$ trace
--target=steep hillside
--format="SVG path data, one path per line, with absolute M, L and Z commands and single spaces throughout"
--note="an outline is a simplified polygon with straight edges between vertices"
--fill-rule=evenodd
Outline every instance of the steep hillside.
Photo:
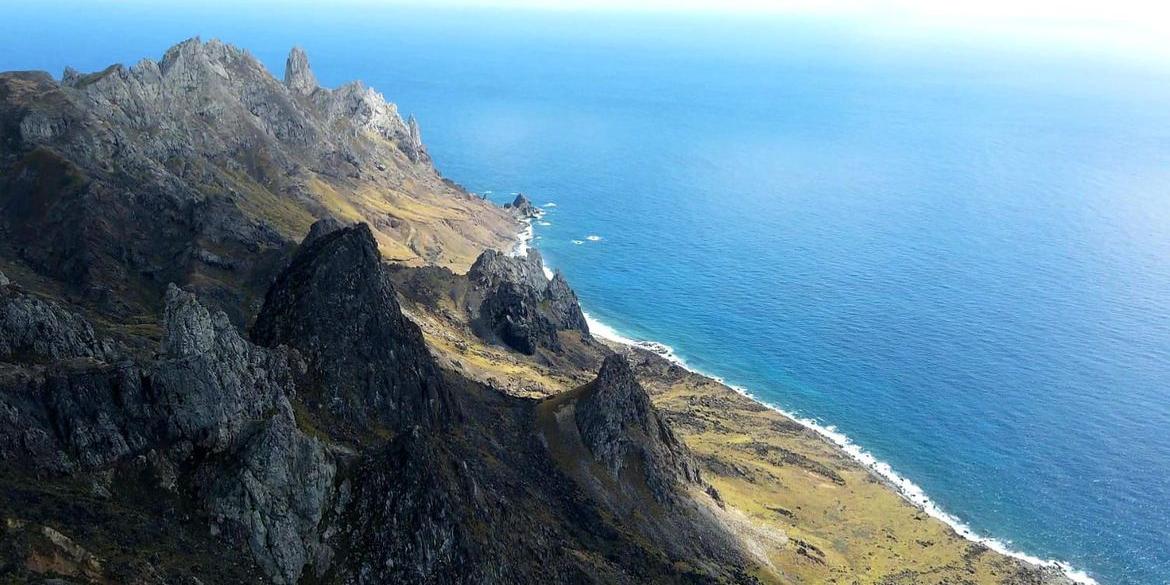
M 89 75 L 67 69 L 60 82 L 41 72 L 0 73 L 0 267 L 16 275 L 26 270 L 52 281 L 57 291 L 119 321 L 149 320 L 170 281 L 190 288 L 240 323 L 258 308 L 259 295 L 316 218 L 368 223 L 384 257 L 399 263 L 444 265 L 462 273 L 485 247 L 507 248 L 518 227 L 513 215 L 471 195 L 437 173 L 423 145 L 416 120 L 403 121 L 394 105 L 358 81 L 333 89 L 319 88 L 303 51 L 292 50 L 281 83 L 247 52 L 216 41 L 191 39 L 173 47 L 157 62 L 145 59 L 131 67 L 116 65 Z
M 221 43 L 191 40 L 169 49 L 162 59 L 90 74 L 3 73 L 0 88 L 0 582 L 109 584 L 652 583 L 1061 583 L 1060 575 L 990 552 L 925 515 L 821 438 L 727 388 L 644 351 L 602 343 L 591 334 L 575 294 L 562 274 L 547 280 L 539 253 L 508 257 L 520 220 L 537 212 L 522 195 L 505 210 L 469 195 L 434 171 L 416 123 L 360 83 L 320 89 L 304 53 L 294 49 L 278 82 L 248 53 Z

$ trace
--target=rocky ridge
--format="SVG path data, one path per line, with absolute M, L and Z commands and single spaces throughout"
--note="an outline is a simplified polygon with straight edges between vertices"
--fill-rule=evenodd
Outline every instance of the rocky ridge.
M 193 294 L 171 285 L 166 294 L 162 336 L 153 358 L 121 358 L 113 364 L 86 354 L 91 343 L 78 345 L 83 363 L 37 354 L 49 367 L 22 354 L 6 356 L 0 367 L 0 461 L 4 461 L 3 486 L 28 486 L 29 476 L 41 474 L 40 489 L 87 477 L 99 506 L 127 506 L 156 526 L 166 526 L 168 510 L 179 511 L 178 529 L 160 528 L 170 539 L 193 530 L 204 546 L 246 549 L 246 563 L 219 568 L 220 576 L 205 582 L 269 581 L 275 583 L 444 582 L 448 583 L 639 582 L 655 577 L 684 581 L 723 579 L 751 583 L 744 570 L 753 562 L 739 551 L 736 536 L 698 515 L 703 507 L 682 483 L 692 471 L 665 469 L 686 460 L 657 457 L 678 445 L 648 446 L 656 493 L 672 505 L 659 519 L 676 529 L 694 529 L 697 538 L 659 549 L 638 524 L 604 516 L 606 493 L 565 474 L 551 451 L 531 435 L 541 405 L 510 397 L 437 367 L 416 325 L 405 318 L 368 225 L 316 224 L 267 293 L 248 341 L 223 311 L 208 310 Z M 630 420 L 612 409 L 625 407 L 627 388 L 589 401 L 588 419 L 617 434 L 592 441 L 601 458 L 612 452 L 634 453 L 635 429 L 670 436 L 651 408 Z M 141 557 L 126 541 L 134 532 L 79 542 L 84 551 L 112 551 L 135 579 L 177 578 L 201 562 L 175 543 L 165 559 Z M 36 575 L 35 550 L 19 548 L 9 552 L 0 574 Z M 12 517 L 21 526 L 49 521 L 74 534 L 85 534 L 51 506 L 31 518 Z M 63 307 L 52 307 L 52 314 L 85 342 L 92 325 Z M 18 286 L 7 284 L 1 314 L 33 302 Z M 91 553 L 95 560 L 90 582 L 111 578 L 105 554 Z M 598 387 L 619 381 L 610 365 Z M 567 551 L 588 550 L 598 556 L 587 562 Z M 196 574 L 202 579 L 217 572 L 204 564 Z M 154 494 L 146 507 L 135 495 L 146 491 Z
M 430 163 L 416 122 L 404 121 L 393 104 L 358 81 L 333 89 L 319 87 L 304 50 L 294 49 L 288 57 L 284 82 L 278 81 L 250 53 L 218 41 L 191 39 L 169 49 L 159 61 L 144 59 L 129 67 L 118 65 L 87 75 L 69 69 L 59 82 L 43 72 L 0 72 L 0 256 L 63 284 L 68 295 L 91 309 L 126 321 L 157 313 L 168 282 L 189 287 L 205 302 L 226 311 L 237 325 L 256 310 L 266 286 L 316 219 L 330 217 L 369 224 L 383 253 L 402 262 L 434 262 L 466 267 L 483 247 L 507 245 L 516 229 L 516 219 L 443 179 Z

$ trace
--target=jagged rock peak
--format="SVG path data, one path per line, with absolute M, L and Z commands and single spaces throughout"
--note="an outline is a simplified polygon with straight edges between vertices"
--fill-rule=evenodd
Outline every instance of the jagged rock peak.
M 675 492 L 672 488 L 675 483 L 702 484 L 698 465 L 689 451 L 653 406 L 646 392 L 637 381 L 625 357 L 614 353 L 605 359 L 595 380 L 585 388 L 576 405 L 575 418 L 581 438 L 593 456 L 616 476 L 632 465 L 641 465 L 648 486 L 658 501 L 670 500 Z
M 337 231 L 346 228 L 347 224 L 331 216 L 316 221 L 312 224 L 308 233 L 302 241 L 300 245 L 303 247 L 309 246 L 314 242 L 325 236 Z
M 529 218 L 534 218 L 540 216 L 540 210 L 534 206 L 528 198 L 522 193 L 518 193 L 515 199 L 510 203 L 505 205 L 505 208 L 510 208 L 516 210 L 522 217 Z
M 486 288 L 494 288 L 502 282 L 510 282 L 531 287 L 538 292 L 543 292 L 548 285 L 543 270 L 543 258 L 535 248 L 529 248 L 524 256 L 510 256 L 493 249 L 486 250 L 478 257 L 469 270 L 468 277 L 474 283 Z
M 3 272 L 0 272 L 0 286 L 6 286 L 10 283 L 9 279 L 5 276 Z
M 284 75 L 284 84 L 291 90 L 302 95 L 312 94 L 319 86 L 316 78 L 310 67 L 306 52 L 300 47 L 293 47 L 287 57 Z
M 362 223 L 328 232 L 327 225 L 320 222 L 315 236 L 301 245 L 292 261 L 271 286 L 251 333 L 258 344 L 272 347 L 283 344 L 299 350 L 310 363 L 321 395 L 308 398 L 327 410 L 340 433 L 370 431 L 380 428 L 404 430 L 414 426 L 431 426 L 454 416 L 454 405 L 447 390 L 442 386 L 437 366 L 426 347 L 419 327 L 404 317 L 368 224 Z
M 217 328 L 209 311 L 198 302 L 193 294 L 184 291 L 172 283 L 168 287 L 165 300 L 164 331 L 160 349 L 163 354 L 173 357 L 180 357 L 208 352 L 215 344 Z
M 205 64 L 222 66 L 240 58 L 252 58 L 240 48 L 224 43 L 216 38 L 205 43 L 198 37 L 192 37 L 168 49 L 159 64 L 159 68 L 164 74 L 176 69 L 182 70 L 198 67 Z
M 556 351 L 562 349 L 557 331 L 576 330 L 588 337 L 589 330 L 576 295 L 562 276 L 551 281 L 546 278 L 543 261 L 538 251 L 530 248 L 524 257 L 509 256 L 494 250 L 488 250 L 481 254 L 468 272 L 468 277 L 480 296 L 478 308 L 473 307 L 473 326 L 479 336 L 493 343 L 499 342 L 531 356 L 539 346 Z
M 412 161 L 417 162 L 428 160 L 429 156 L 422 141 L 420 128 L 416 118 L 411 114 L 408 118 L 407 122 L 408 134 L 408 140 L 406 145 L 405 151 Z

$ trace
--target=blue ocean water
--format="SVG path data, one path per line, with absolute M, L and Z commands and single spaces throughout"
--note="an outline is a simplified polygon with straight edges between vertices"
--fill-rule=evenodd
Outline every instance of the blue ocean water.
M 591 315 L 629 337 L 667 343 L 690 365 L 748 389 L 760 398 L 837 429 L 924 489 L 939 506 L 975 530 L 1034 556 L 1064 560 L 1103 583 L 1170 584 L 1170 82 L 1170 70 L 1077 48 L 1007 46 L 990 41 L 880 35 L 858 23 L 816 20 L 431 11 L 401 8 L 283 9 L 273 5 L 228 8 L 214 2 L 167 9 L 125 3 L 0 3 L 0 68 L 94 69 L 151 55 L 188 36 L 218 37 L 251 49 L 279 75 L 288 46 L 302 44 L 325 85 L 360 77 L 420 119 L 425 142 L 444 174 L 501 201 L 520 190 L 548 208 L 536 242 L 552 266 L 565 272 Z

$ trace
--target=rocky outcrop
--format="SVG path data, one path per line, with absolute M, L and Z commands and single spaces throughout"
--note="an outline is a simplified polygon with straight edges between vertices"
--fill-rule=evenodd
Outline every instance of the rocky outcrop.
M 420 234 L 420 245 L 404 247 L 403 257 L 434 260 L 455 249 L 466 255 L 465 240 L 504 241 L 514 230 L 514 218 L 446 183 L 431 166 L 416 123 L 410 125 L 381 94 L 355 81 L 335 89 L 319 88 L 303 49 L 294 49 L 288 56 L 284 83 L 276 80 L 252 54 L 222 42 L 191 39 L 169 49 L 159 61 L 144 59 L 131 66 L 115 65 L 91 74 L 68 70 L 59 82 L 42 72 L 0 72 L 0 256 L 60 282 L 88 307 L 123 319 L 156 312 L 168 282 L 177 282 L 242 325 L 254 312 L 266 285 L 287 261 L 287 253 L 315 219 L 338 214 L 339 202 L 349 220 L 365 218 L 383 238 L 405 238 L 404 233 Z M 442 203 L 467 211 L 459 220 L 387 219 L 387 210 L 430 208 Z M 478 219 L 495 226 L 489 235 Z
M 422 141 L 420 128 L 417 120 L 412 114 L 407 119 L 408 135 L 404 150 L 411 160 L 415 162 L 429 161 L 430 158 Z
M 148 462 L 163 489 L 194 498 L 218 532 L 239 535 L 275 583 L 295 583 L 304 567 L 321 553 L 316 530 L 330 495 L 336 468 L 322 444 L 298 431 L 289 398 L 296 395 L 294 376 L 301 367 L 296 356 L 285 349 L 271 350 L 253 345 L 241 337 L 223 312 L 209 312 L 193 295 L 172 286 L 167 294 L 163 337 L 158 361 L 142 366 L 129 361 L 116 364 L 59 362 L 51 368 L 30 366 L 0 369 L 0 459 L 10 465 L 52 473 L 104 473 L 139 459 Z M 59 307 L 51 307 L 54 318 L 84 330 L 82 319 Z M 71 330 L 58 328 L 50 332 L 72 342 L 76 336 Z M 176 469 L 192 469 L 189 483 L 180 483 Z
M 489 341 L 501 343 L 531 356 L 540 346 L 556 351 L 561 347 L 557 332 L 569 330 L 588 336 L 588 327 L 575 294 L 561 275 L 557 274 L 551 281 L 545 277 L 542 258 L 537 250 L 531 249 L 522 257 L 511 257 L 493 250 L 486 250 L 475 262 L 467 275 L 476 295 L 469 295 L 469 308 L 473 315 L 473 327 L 480 336 Z
M 50 369 L 41 367 L 0 367 L 0 460 L 6 466 L 38 472 L 65 473 L 97 469 L 141 452 L 156 438 L 152 426 L 157 411 L 151 403 L 143 371 L 134 364 L 105 365 L 80 363 L 58 365 Z
M 514 210 L 523 218 L 535 218 L 541 216 L 541 211 L 533 205 L 529 199 L 523 193 L 518 193 L 516 197 L 511 203 L 505 204 L 505 208 Z
M 316 77 L 310 68 L 307 55 L 301 47 L 294 47 L 287 57 L 283 80 L 285 85 L 296 94 L 303 95 L 310 95 L 319 88 Z
M 255 346 L 242 338 L 222 312 L 211 314 L 189 294 L 172 286 L 167 295 L 166 328 L 161 348 L 164 358 L 154 365 L 150 381 L 158 389 L 161 412 L 168 413 L 167 440 L 192 443 L 196 448 L 216 455 L 197 472 L 194 486 L 218 530 L 241 532 L 257 561 L 276 583 L 296 583 L 305 565 L 312 562 L 320 551 L 317 530 L 332 488 L 336 468 L 321 442 L 298 431 L 289 399 L 296 394 L 294 376 L 301 367 L 296 357 L 283 349 L 271 350 Z
M 110 340 L 99 340 L 88 321 L 62 308 L 58 304 L 25 292 L 17 286 L 11 284 L 0 273 L 0 361 L 49 361 L 85 357 L 99 359 L 113 358 L 115 351 Z
M 223 312 L 209 312 L 191 294 L 172 286 L 167 292 L 165 325 L 160 359 L 151 366 L 150 381 L 157 394 L 158 407 L 165 418 L 165 438 L 174 441 L 188 441 L 201 448 L 217 453 L 233 449 L 239 445 L 242 436 L 254 421 L 266 419 L 273 412 L 284 407 L 289 395 L 295 395 L 295 372 L 302 368 L 297 357 L 284 350 L 271 350 L 255 346 L 242 338 Z
M 273 347 L 284 344 L 302 352 L 310 366 L 310 387 L 303 399 L 313 408 L 327 414 L 337 431 L 350 434 L 384 428 L 395 431 L 417 426 L 430 427 L 454 416 L 452 401 L 441 385 L 437 368 L 425 345 L 419 328 L 404 317 L 368 225 L 360 224 L 321 235 L 301 246 L 289 266 L 270 288 L 251 335 L 259 344 Z
M 616 477 L 631 473 L 642 475 L 655 498 L 662 502 L 678 497 L 677 484 L 702 485 L 698 464 L 687 448 L 677 437 L 663 418 L 651 404 L 648 395 L 638 382 L 625 358 L 615 354 L 605 359 L 596 378 L 578 398 L 575 410 L 575 420 L 582 441 L 595 458 Z
M 331 551 L 321 543 L 319 527 L 333 493 L 337 467 L 332 456 L 318 439 L 307 436 L 298 430 L 291 407 L 287 401 L 282 401 L 273 415 L 254 429 L 236 452 L 219 464 L 202 469 L 200 480 L 205 483 L 207 512 L 219 530 L 228 531 L 234 526 L 241 530 L 254 557 L 274 582 L 291 584 L 298 582 L 306 566 L 313 565 L 320 571 L 327 569 Z

